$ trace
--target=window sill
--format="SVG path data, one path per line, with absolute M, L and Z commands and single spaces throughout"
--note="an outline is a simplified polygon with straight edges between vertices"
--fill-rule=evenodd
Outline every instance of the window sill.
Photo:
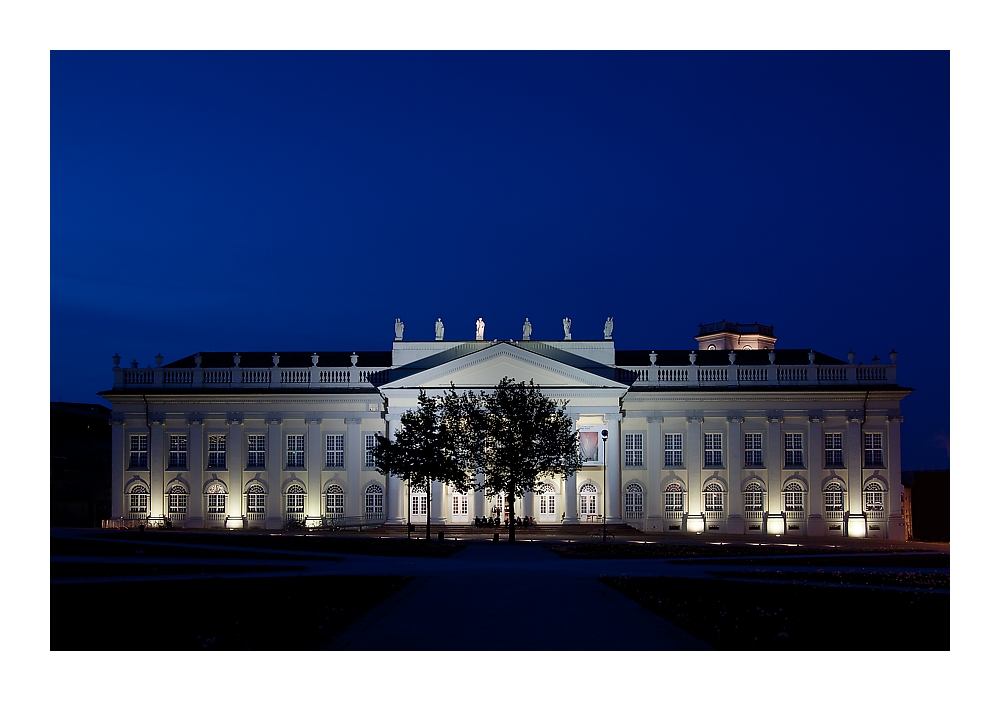
M 167 467 L 166 470 L 168 472 L 182 472 L 189 471 L 189 467 Z
M 744 469 L 763 469 L 765 464 L 761 463 L 754 463 L 752 464 L 744 464 Z
M 282 470 L 287 472 L 291 471 L 305 471 L 308 469 L 304 466 L 285 466 Z
M 342 466 L 324 466 L 323 469 L 325 471 L 343 471 L 346 469 L 345 466 L 341 465 Z
M 803 462 L 799 464 L 786 464 L 782 466 L 783 469 L 792 470 L 801 470 L 806 468 Z
M 642 470 L 646 469 L 646 465 L 624 465 L 623 468 L 625 470 Z
M 212 466 L 207 466 L 204 471 L 227 471 L 227 467 L 225 466 L 221 466 L 216 465 Z
M 149 466 L 131 466 L 127 468 L 127 471 L 142 472 L 149 472 Z

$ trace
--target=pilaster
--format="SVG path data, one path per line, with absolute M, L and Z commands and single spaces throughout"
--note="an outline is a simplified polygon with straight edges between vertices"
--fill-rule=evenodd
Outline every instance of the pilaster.
M 764 529 L 767 534 L 782 535 L 786 532 L 781 490 L 782 442 L 781 427 L 783 420 L 781 413 L 774 413 L 767 416 L 767 431 L 766 442 L 767 456 L 766 460 L 768 480 L 766 498 L 767 507 L 764 517 Z
M 201 416 L 193 415 L 188 420 L 189 427 L 188 434 L 188 453 L 187 458 L 191 489 L 188 500 L 188 509 L 185 522 L 186 526 L 192 528 L 202 528 L 204 524 L 203 509 L 204 505 L 203 486 L 204 460 L 205 456 L 204 439 L 204 420 Z
M 322 419 L 318 417 L 305 418 L 306 432 L 307 503 L 306 508 L 306 525 L 311 526 L 321 525 L 322 521 L 324 496 L 322 492 L 322 473 L 325 462 L 325 448 L 322 435 Z
M 230 414 L 226 417 L 228 426 L 226 464 L 228 475 L 228 497 L 226 526 L 230 527 L 237 523 L 242 527 L 243 517 L 245 482 L 244 470 L 247 449 L 244 443 L 243 416 Z
M 607 465 L 607 510 L 605 514 L 608 524 L 618 524 L 622 522 L 621 432 L 621 413 L 605 414 L 605 419 L 608 426 L 609 435 L 606 455 Z
M 742 424 L 744 420 L 743 416 L 731 415 L 728 419 L 727 454 L 727 492 L 725 496 L 725 502 L 727 514 L 726 532 L 730 534 L 743 534 L 745 528 L 742 509 L 742 495 L 740 487 L 742 480 L 742 467 L 744 463 L 744 458 L 742 442 Z
M 857 413 L 847 417 L 847 444 L 845 452 L 845 460 L 847 472 L 849 511 L 847 515 L 847 536 L 852 537 L 865 537 L 867 533 L 867 523 L 863 509 L 862 484 L 863 455 L 862 442 L 861 415 Z
M 664 453 L 662 423 L 662 417 L 647 417 L 647 433 L 648 443 L 646 452 L 647 468 L 647 490 L 644 496 L 645 528 L 646 532 L 662 532 L 664 527 L 660 503 L 662 499 L 660 492 L 660 485 L 663 466 Z
M 267 449 L 266 469 L 268 488 L 266 503 L 266 515 L 265 528 L 270 529 L 278 529 L 282 528 L 281 515 L 282 504 L 281 473 L 283 466 L 283 447 L 281 439 L 281 431 L 282 417 L 272 416 L 266 420 L 267 428 L 266 450 Z
M 394 475 L 386 475 L 386 515 L 387 523 L 400 524 L 405 523 L 405 509 L 400 500 L 403 491 L 401 479 Z M 397 414 L 389 414 L 387 418 L 387 437 L 395 443 L 397 433 L 401 426 L 401 416 Z
M 807 455 L 809 480 L 808 489 L 808 509 L 807 536 L 822 536 L 827 535 L 827 527 L 825 517 L 825 507 L 821 488 L 824 453 L 823 418 L 819 415 L 810 415 L 807 435 L 808 447 Z
M 569 525 L 574 525 L 579 524 L 578 512 L 577 489 L 577 472 L 565 478 L 564 490 L 565 498 L 564 496 L 565 517 L 562 522 Z
M 432 525 L 441 525 L 445 523 L 444 509 L 445 503 L 444 487 L 443 483 L 436 481 L 432 481 L 431 486 L 431 492 L 430 517 Z
M 700 416 L 688 415 L 687 420 L 686 450 L 684 454 L 687 482 L 687 488 L 684 494 L 685 526 L 684 530 L 688 532 L 705 532 L 705 520 L 702 511 L 702 468 L 704 457 L 704 451 L 702 431 L 703 420 Z
M 150 488 L 150 519 L 162 519 L 164 515 L 164 457 L 164 416 L 149 416 L 150 431 L 149 446 Z
M 898 415 L 890 415 L 886 421 L 889 492 L 885 498 L 889 501 L 886 505 L 888 522 L 888 538 L 895 540 L 906 540 L 905 522 L 902 515 L 902 501 L 903 489 L 901 481 L 901 447 L 900 424 L 903 419 Z
M 361 474 L 363 458 L 363 452 L 361 425 L 361 418 L 352 417 L 343 419 L 347 427 L 345 445 L 345 463 L 347 474 L 348 487 L 345 499 L 345 517 L 357 517 L 363 514 L 363 495 L 361 491 Z

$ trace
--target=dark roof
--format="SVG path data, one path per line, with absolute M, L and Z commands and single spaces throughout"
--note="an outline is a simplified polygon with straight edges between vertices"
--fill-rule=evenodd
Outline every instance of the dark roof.
M 357 367 L 390 367 L 392 360 L 392 351 L 359 351 Z M 279 367 L 290 368 L 312 367 L 311 353 L 299 351 L 291 352 L 278 351 L 279 359 Z M 341 351 L 322 351 L 317 353 L 319 357 L 319 367 L 351 367 L 351 352 Z M 246 368 L 268 368 L 273 366 L 272 358 L 273 352 L 240 352 L 240 366 Z M 234 352 L 202 352 L 201 368 L 232 368 Z M 195 368 L 195 354 L 186 357 L 164 365 L 165 368 Z
M 774 349 L 776 365 L 809 365 L 808 349 Z M 649 351 L 636 351 L 624 350 L 615 352 L 615 365 L 650 367 Z M 657 352 L 657 367 L 690 366 L 689 355 L 691 351 L 669 350 Z M 729 365 L 729 350 L 697 350 L 696 366 L 722 366 Z M 735 364 L 747 366 L 769 366 L 768 350 L 737 350 Z M 815 352 L 815 365 L 846 365 L 846 362 L 820 352 Z

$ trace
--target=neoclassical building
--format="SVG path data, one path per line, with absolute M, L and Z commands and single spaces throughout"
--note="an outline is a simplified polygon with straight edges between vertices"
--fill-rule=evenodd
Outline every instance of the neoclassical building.
M 813 350 L 777 349 L 773 327 L 723 322 L 700 326 L 696 350 L 644 351 L 615 349 L 610 318 L 599 340 L 573 340 L 567 318 L 562 340 L 533 340 L 527 318 L 521 341 L 483 341 L 484 321 L 478 319 L 474 340 L 445 341 L 442 321 L 435 323 L 435 341 L 404 341 L 400 319 L 391 351 L 342 352 L 200 353 L 154 367 L 121 367 L 116 355 L 113 388 L 101 394 L 112 403 L 113 516 L 183 527 L 282 528 L 290 519 L 315 526 L 330 520 L 406 523 L 408 502 L 413 523 L 462 524 L 504 506 L 479 492 L 455 493 L 439 483 L 431 491 L 377 473 L 371 453 L 377 434 L 395 435 L 402 414 L 416 406 L 418 394 L 493 387 L 504 377 L 533 382 L 552 398 L 565 402 L 579 432 L 584 469 L 568 479 L 546 480 L 541 493 L 519 494 L 514 515 L 531 516 L 539 523 L 625 522 L 647 532 L 762 534 L 905 538 L 901 509 L 900 402 L 911 390 L 896 383 L 896 352 L 887 363 L 855 364 L 853 352 L 843 361 Z

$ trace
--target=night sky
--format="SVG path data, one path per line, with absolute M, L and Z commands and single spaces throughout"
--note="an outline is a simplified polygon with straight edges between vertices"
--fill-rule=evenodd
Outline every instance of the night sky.
M 433 321 L 442 316 L 448 339 L 473 338 L 475 318 L 484 317 L 487 339 L 519 338 L 523 319 L 530 316 L 536 338 L 562 338 L 561 318 L 572 317 L 574 339 L 600 338 L 605 317 L 614 315 L 616 347 L 641 350 L 691 349 L 700 323 L 725 320 L 774 324 L 779 348 L 811 348 L 844 359 L 851 348 L 861 361 L 899 351 L 899 382 L 917 390 L 903 402 L 903 469 L 947 468 L 949 464 L 949 53 L 890 52 L 761 52 L 429 53 L 53 52 L 51 61 L 51 400 L 94 402 L 112 384 L 112 354 L 150 366 L 159 351 L 170 361 L 197 351 L 388 351 L 396 316 L 404 319 L 407 340 L 433 339 Z

